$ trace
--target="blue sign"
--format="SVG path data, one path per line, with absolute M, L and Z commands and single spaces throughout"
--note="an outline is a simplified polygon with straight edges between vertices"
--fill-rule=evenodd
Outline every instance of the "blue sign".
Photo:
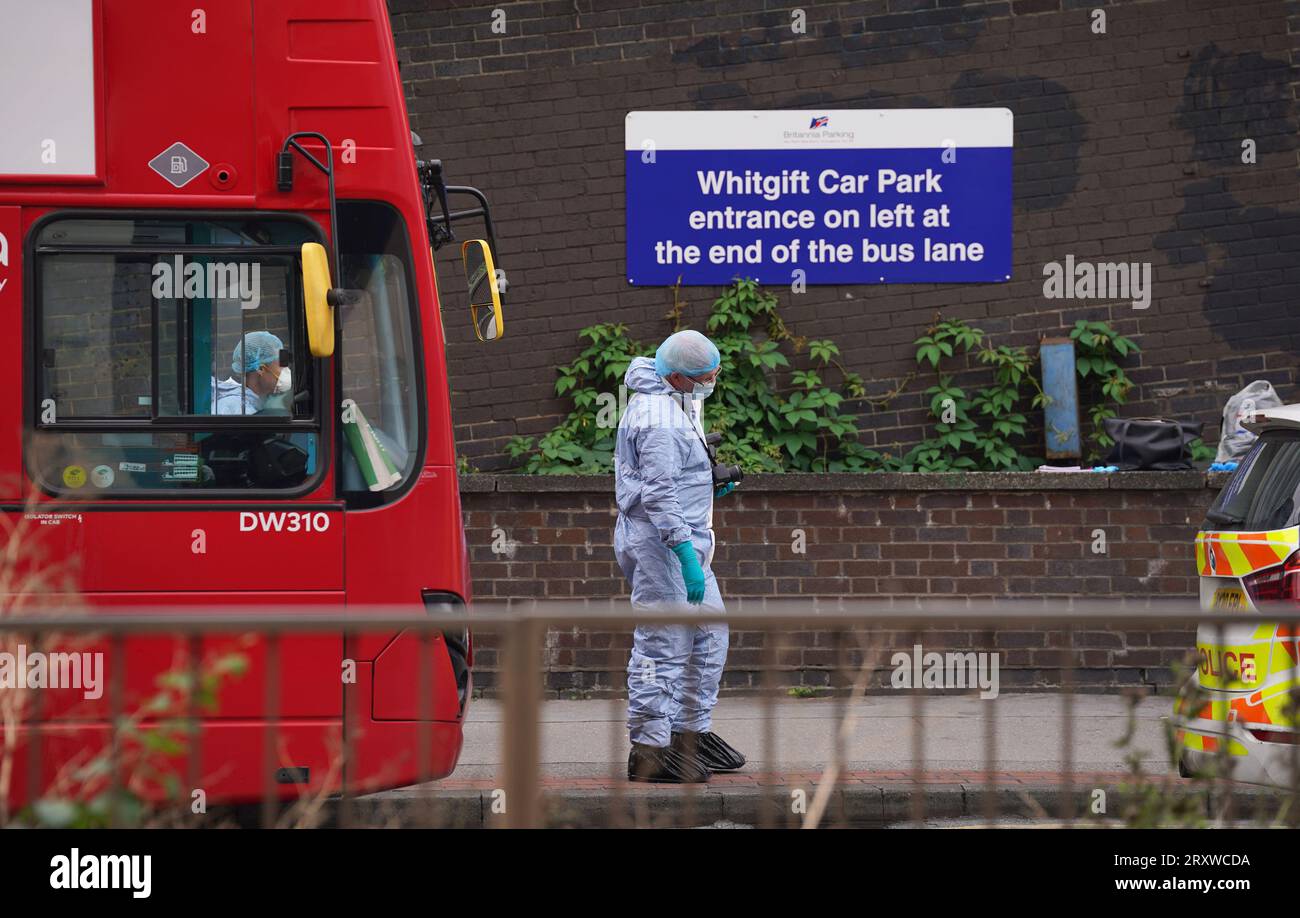
M 767 284 L 825 284 L 1001 282 L 1011 279 L 1012 181 L 1011 112 L 1005 108 L 937 110 L 720 112 L 633 112 L 627 117 L 626 156 L 627 267 L 629 284 L 643 285 L 720 285 L 742 275 Z

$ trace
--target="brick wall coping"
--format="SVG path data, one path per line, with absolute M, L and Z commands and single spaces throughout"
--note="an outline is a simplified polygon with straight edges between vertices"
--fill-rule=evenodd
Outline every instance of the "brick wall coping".
M 777 492 L 956 491 L 1171 490 L 1185 490 L 1223 487 L 1230 473 L 1221 472 L 1181 471 L 1175 472 L 1069 473 L 1027 472 L 776 474 L 754 474 L 746 477 L 742 486 L 746 491 Z M 613 489 L 612 475 L 538 475 L 474 473 L 460 476 L 460 492 L 465 493 L 502 492 L 529 493 L 610 493 Z

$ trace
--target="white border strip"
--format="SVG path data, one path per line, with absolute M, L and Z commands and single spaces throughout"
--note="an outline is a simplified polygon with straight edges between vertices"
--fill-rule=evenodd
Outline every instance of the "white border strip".
M 631 111 L 625 118 L 625 151 L 652 149 L 663 150 L 765 150 L 811 148 L 858 148 L 862 149 L 1012 147 L 1013 113 L 1008 108 L 963 108 L 955 109 L 891 109 L 728 111 Z M 809 126 L 817 119 L 826 118 L 826 127 L 814 129 Z

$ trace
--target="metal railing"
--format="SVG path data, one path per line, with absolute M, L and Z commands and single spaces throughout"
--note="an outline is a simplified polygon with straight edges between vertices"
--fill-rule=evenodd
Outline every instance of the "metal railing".
M 753 600 L 734 603 L 724 616 L 692 609 L 633 612 L 626 603 L 544 601 L 496 605 L 481 603 L 461 612 L 370 610 L 286 612 L 284 608 L 125 613 L 114 610 L 54 611 L 0 617 L 0 651 L 19 638 L 48 649 L 68 640 L 108 640 L 110 742 L 107 764 L 116 791 L 121 792 L 121 742 L 128 639 L 152 635 L 184 639 L 188 648 L 186 668 L 192 688 L 200 683 L 203 638 L 218 635 L 256 635 L 265 641 L 262 824 L 283 824 L 284 808 L 273 776 L 281 724 L 282 640 L 295 635 L 341 634 L 346 642 L 363 634 L 413 632 L 422 643 L 417 691 L 421 713 L 416 770 L 423 779 L 431 776 L 434 722 L 431 717 L 435 634 L 468 626 L 477 636 L 495 632 L 501 639 L 502 762 L 500 776 L 505 805 L 499 825 L 530 828 L 546 824 L 541 755 L 543 642 L 548 629 L 560 627 L 628 631 L 641 624 L 692 625 L 719 620 L 733 629 L 764 632 L 762 676 L 762 772 L 757 775 L 758 792 L 770 804 L 759 808 L 760 825 L 792 824 L 779 816 L 785 795 L 776 772 L 780 659 L 794 632 L 813 630 L 831 633 L 839 693 L 829 755 L 799 825 L 814 827 L 830 822 L 830 800 L 846 762 L 846 744 L 864 728 L 852 699 L 863 694 L 890 654 L 953 627 L 982 636 L 968 648 L 998 652 L 996 636 L 1001 629 L 1048 629 L 1059 637 L 1060 685 L 1062 744 L 1059 753 L 1059 819 L 1068 823 L 1079 817 L 1074 790 L 1075 672 L 1078 667 L 1074 636 L 1077 631 L 1121 626 L 1123 630 L 1216 628 L 1218 647 L 1229 624 L 1285 624 L 1300 633 L 1300 612 L 1204 612 L 1191 602 L 1061 600 L 913 601 L 828 600 Z M 692 824 L 702 788 L 694 785 L 652 791 L 626 782 L 621 756 L 627 752 L 626 732 L 611 722 L 612 766 L 608 781 L 607 825 L 646 824 L 647 794 L 677 794 L 679 823 Z M 364 700 L 356 682 L 345 684 L 338 783 L 325 809 L 336 807 L 339 826 L 358 825 L 358 801 L 372 801 L 353 780 L 356 716 Z M 911 690 L 910 818 L 917 825 L 927 818 L 926 690 Z M 22 718 L 31 725 L 24 747 L 29 800 L 41 789 L 42 765 L 53 722 L 43 719 L 41 692 L 36 690 Z M 997 698 L 983 705 L 984 818 L 998 819 Z M 192 689 L 183 718 L 188 735 L 185 776 L 192 788 L 201 783 L 202 710 Z M 421 803 L 396 821 L 401 824 L 440 825 L 439 784 L 420 787 Z M 616 672 L 627 668 L 627 647 L 611 641 L 608 669 Z M 1232 782 L 1232 763 L 1227 742 L 1221 744 L 1223 772 L 1213 780 L 1220 789 Z M 1290 743 L 1293 776 L 1300 776 L 1299 743 Z M 1300 802 L 1300 782 L 1291 780 L 1292 804 Z M 1225 813 L 1231 819 L 1233 795 L 1228 793 Z M 1292 668 L 1290 694 L 1296 695 Z

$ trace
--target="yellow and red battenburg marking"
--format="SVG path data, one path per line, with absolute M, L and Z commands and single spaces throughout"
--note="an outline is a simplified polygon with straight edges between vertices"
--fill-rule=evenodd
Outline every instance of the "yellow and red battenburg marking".
M 1300 527 L 1260 532 L 1238 532 L 1220 531 L 1198 532 L 1195 544 L 1197 570 L 1203 576 L 1227 576 L 1238 577 L 1281 563 L 1300 547 Z M 1215 564 L 1211 570 L 1211 555 Z
M 1289 730 L 1294 724 L 1291 716 L 1289 694 L 1292 684 L 1287 680 L 1253 692 L 1246 696 L 1210 698 L 1182 695 L 1175 700 L 1174 712 L 1183 727 L 1195 727 L 1194 721 L 1235 722 L 1249 725 L 1274 726 Z M 1193 711 L 1192 704 L 1195 700 L 1197 707 Z
M 1240 692 L 1254 688 L 1250 693 L 1229 697 L 1179 697 L 1173 708 L 1182 726 L 1176 731 L 1176 742 L 1185 749 L 1216 753 L 1226 741 L 1230 755 L 1247 755 L 1245 747 L 1233 738 L 1198 732 L 1197 721 L 1219 734 L 1226 724 L 1235 722 L 1253 728 L 1269 726 L 1287 731 L 1295 724 L 1289 694 L 1292 684 L 1289 680 L 1258 688 L 1263 680 L 1294 670 L 1300 661 L 1300 627 L 1283 624 L 1259 624 L 1244 642 L 1198 643 L 1200 686 L 1216 692 Z M 1256 532 L 1200 531 L 1195 539 L 1195 561 L 1200 576 L 1236 578 L 1279 565 L 1300 548 L 1300 526 L 1277 530 Z
M 1176 733 L 1176 741 L 1178 745 L 1190 750 L 1212 753 L 1220 751 L 1221 738 L 1211 736 L 1180 729 Z M 1228 738 L 1228 754 L 1235 756 L 1244 756 L 1248 754 L 1246 748 L 1236 740 Z

